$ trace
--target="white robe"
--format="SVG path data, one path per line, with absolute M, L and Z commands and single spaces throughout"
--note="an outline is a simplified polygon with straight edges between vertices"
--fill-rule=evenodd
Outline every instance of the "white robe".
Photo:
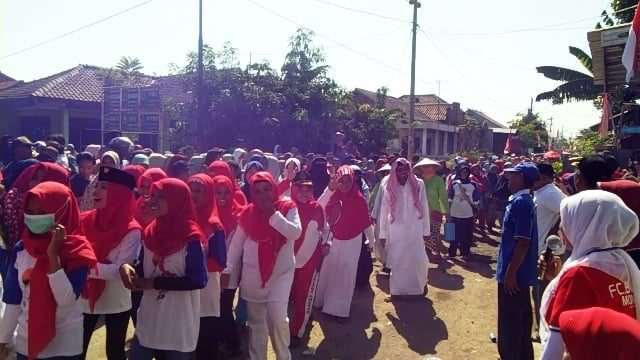
M 362 246 L 362 233 L 352 239 L 346 240 L 332 239 L 330 253 L 324 258 L 320 272 L 319 282 L 316 297 L 315 306 L 321 308 L 323 313 L 339 317 L 349 317 L 351 303 L 355 288 L 358 263 Z M 325 208 L 333 192 L 328 189 L 321 196 L 318 201 L 323 208 Z M 374 243 L 373 227 L 369 226 L 364 232 L 366 238 L 370 243 Z
M 429 209 L 424 185 L 422 180 L 418 180 L 419 196 L 423 209 L 423 215 L 421 220 L 420 214 L 414 205 L 409 185 L 400 186 L 397 201 L 397 212 L 394 222 L 391 223 L 390 204 L 389 195 L 385 187 L 380 190 L 384 191 L 380 214 L 380 239 L 386 239 L 385 249 L 387 265 L 391 268 L 390 287 L 391 295 L 423 295 L 427 281 L 429 260 L 425 250 L 423 236 L 430 236 L 430 226 Z

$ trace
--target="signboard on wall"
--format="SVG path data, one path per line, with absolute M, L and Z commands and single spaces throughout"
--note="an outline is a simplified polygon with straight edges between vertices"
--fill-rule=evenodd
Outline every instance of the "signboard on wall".
M 102 135 L 106 132 L 124 132 L 132 134 L 139 134 L 156 135 L 161 132 L 161 124 L 160 120 L 161 110 L 161 101 L 158 87 L 152 86 L 146 87 L 105 87 L 102 108 Z

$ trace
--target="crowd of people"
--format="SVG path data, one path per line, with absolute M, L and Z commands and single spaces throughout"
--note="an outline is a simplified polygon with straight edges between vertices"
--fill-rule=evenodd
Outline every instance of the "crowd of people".
M 2 185 L 0 189 L 0 268 L 4 307 L 0 324 L 0 350 L 4 356 L 11 346 L 19 359 L 84 359 L 97 323 L 105 321 L 107 359 L 125 359 L 128 346 L 130 359 L 211 359 L 240 357 L 246 341 L 250 359 L 266 359 L 269 339 L 278 359 L 291 359 L 290 348 L 304 345 L 313 309 L 340 323 L 349 320 L 355 288 L 369 285 L 373 257 L 383 265 L 380 275 L 389 276 L 390 301 L 410 301 L 428 296 L 427 280 L 430 263 L 475 261 L 472 250 L 476 235 L 500 235 L 496 274 L 498 302 L 498 350 L 502 359 L 533 359 L 532 328 L 539 332 L 543 345 L 542 359 L 584 358 L 577 354 L 618 354 L 637 354 L 640 339 L 637 320 L 640 316 L 640 242 L 638 218 L 640 211 L 640 183 L 609 154 L 595 154 L 556 166 L 540 156 L 458 156 L 445 162 L 389 154 L 364 158 L 343 153 L 301 154 L 296 148 L 289 152 L 215 148 L 199 155 L 187 146 L 172 154 L 145 149 L 125 137 L 115 138 L 106 146 L 90 145 L 80 154 L 60 136 L 53 135 L 43 142 L 34 143 L 22 136 L 2 143 Z M 567 251 L 551 251 L 550 239 L 557 234 Z M 135 327 L 134 340 L 127 346 L 127 331 L 131 320 Z M 584 341 L 592 343 L 594 351 L 585 351 Z M 244 325 L 250 330 L 247 340 L 242 334 Z

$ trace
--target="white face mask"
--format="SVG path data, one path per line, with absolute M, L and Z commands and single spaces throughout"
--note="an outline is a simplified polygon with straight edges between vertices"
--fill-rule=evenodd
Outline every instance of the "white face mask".
M 63 206 L 54 213 L 33 215 L 25 213 L 24 216 L 24 222 L 31 233 L 35 234 L 44 234 L 50 231 L 55 225 L 55 217 L 57 213 L 64 210 L 68 204 L 68 200 Z
M 24 220 L 25 224 L 31 233 L 36 234 L 44 234 L 50 231 L 55 225 L 55 213 L 47 214 L 34 215 L 24 213 Z

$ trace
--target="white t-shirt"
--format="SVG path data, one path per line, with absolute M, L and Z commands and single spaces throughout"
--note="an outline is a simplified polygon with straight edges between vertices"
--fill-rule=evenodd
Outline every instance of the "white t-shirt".
M 537 219 L 538 235 L 539 244 L 538 249 L 539 255 L 543 253 L 546 250 L 545 241 L 550 231 L 560 218 L 560 203 L 566 196 L 558 187 L 551 183 L 550 183 L 535 191 L 534 194 L 534 202 L 536 206 Z
M 91 268 L 88 278 L 101 279 L 106 281 L 105 289 L 96 303 L 93 312 L 91 312 L 88 300 L 81 298 L 84 314 L 112 314 L 121 313 L 130 310 L 132 306 L 130 289 L 125 288 L 120 277 L 119 270 L 122 265 L 126 263 L 133 263 L 139 254 L 141 243 L 141 231 L 137 229 L 128 232 L 118 246 L 111 251 L 107 257 L 108 263 L 97 263 L 97 271 Z
M 473 208 L 471 204 L 472 203 L 476 203 L 473 198 L 473 194 L 476 189 L 475 185 L 471 182 L 467 183 L 455 182 L 451 185 L 454 194 L 451 200 L 450 209 L 450 213 L 451 217 L 464 219 L 473 217 L 474 215 Z M 467 201 L 463 194 L 465 194 L 471 202 Z
M 57 305 L 55 317 L 55 336 L 47 346 L 38 354 L 38 358 L 46 358 L 64 356 L 75 356 L 82 353 L 83 318 L 81 305 L 70 281 L 62 268 L 55 272 L 47 275 L 52 292 Z M 18 305 L 7 305 L 0 326 L 0 343 L 10 343 L 16 329 L 15 344 L 15 350 L 22 355 L 28 355 L 28 320 L 30 301 L 30 286 L 19 280 L 19 285 L 22 295 L 22 302 Z M 36 260 L 26 250 L 20 249 L 16 254 L 15 268 L 20 279 L 24 276 L 25 272 L 35 266 Z

